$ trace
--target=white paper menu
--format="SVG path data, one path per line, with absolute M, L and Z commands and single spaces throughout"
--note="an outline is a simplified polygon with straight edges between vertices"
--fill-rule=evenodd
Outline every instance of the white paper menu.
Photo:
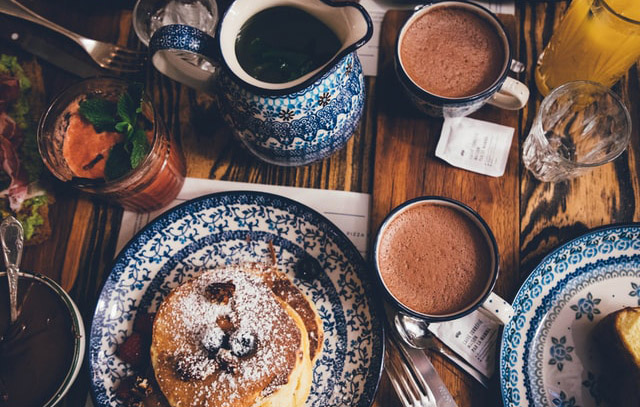
M 118 237 L 116 254 L 120 252 L 126 243 L 141 229 L 160 214 L 181 203 L 210 193 L 236 190 L 268 192 L 289 198 L 311 207 L 329 219 L 345 233 L 365 258 L 367 250 L 370 201 L 370 194 L 341 191 L 291 187 L 191 178 L 186 178 L 183 188 L 174 201 L 166 207 L 153 212 L 141 214 L 128 211 L 124 212 Z

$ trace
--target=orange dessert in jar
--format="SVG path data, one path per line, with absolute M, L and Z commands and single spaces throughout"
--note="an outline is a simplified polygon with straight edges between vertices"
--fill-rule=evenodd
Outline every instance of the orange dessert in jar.
M 184 159 L 181 150 L 144 93 L 141 85 L 110 78 L 97 78 L 83 81 L 72 86 L 55 99 L 42 118 L 38 130 L 38 144 L 42 158 L 49 170 L 58 178 L 85 192 L 103 197 L 128 209 L 139 212 L 155 210 L 168 204 L 176 197 L 183 185 L 186 171 Z

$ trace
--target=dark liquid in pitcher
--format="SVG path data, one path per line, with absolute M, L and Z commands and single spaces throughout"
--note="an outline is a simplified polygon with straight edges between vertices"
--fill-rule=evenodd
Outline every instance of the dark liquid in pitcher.
M 302 10 L 292 7 L 280 6 L 261 11 L 247 21 L 242 27 L 236 40 L 235 49 L 236 55 L 241 66 L 248 74 L 257 79 L 268 83 L 280 83 L 292 81 L 316 69 L 328 61 L 334 56 L 341 46 L 341 42 L 333 31 L 318 19 Z

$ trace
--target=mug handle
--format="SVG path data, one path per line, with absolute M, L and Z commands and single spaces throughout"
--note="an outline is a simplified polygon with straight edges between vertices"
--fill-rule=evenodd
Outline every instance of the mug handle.
M 507 76 L 500 89 L 490 97 L 487 103 L 503 109 L 510 110 L 518 110 L 523 108 L 527 103 L 530 92 L 526 85 L 519 81 Z
M 216 39 L 208 34 L 194 27 L 181 24 L 173 24 L 160 27 L 154 33 L 149 42 L 149 50 L 151 61 L 158 71 L 172 79 L 195 89 L 212 92 L 214 87 L 216 73 L 219 69 L 220 53 L 219 45 Z M 209 71 L 192 64 L 181 57 L 179 53 L 190 53 L 202 58 L 216 67 L 214 71 Z
M 494 319 L 498 321 L 504 326 L 506 326 L 514 315 L 513 307 L 505 300 L 493 292 L 491 292 L 485 301 L 481 305 L 479 309 L 483 311 Z

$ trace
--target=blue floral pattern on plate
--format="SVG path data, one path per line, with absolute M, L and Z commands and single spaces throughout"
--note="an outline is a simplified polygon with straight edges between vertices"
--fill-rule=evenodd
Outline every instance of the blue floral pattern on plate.
M 123 406 L 115 396 L 115 389 L 123 377 L 132 374 L 132 369 L 115 355 L 116 346 L 131 332 L 136 314 L 140 311 L 155 311 L 165 296 L 175 287 L 195 276 L 201 269 L 247 261 L 271 261 L 270 246 L 274 247 L 280 269 L 292 277 L 296 285 L 315 303 L 322 321 L 325 334 L 323 350 L 314 368 L 312 392 L 305 406 L 368 406 L 372 403 L 381 372 L 384 333 L 364 260 L 348 238 L 323 216 L 303 205 L 283 197 L 259 192 L 227 192 L 203 197 L 183 204 L 162 215 L 134 237 L 118 256 L 100 295 L 91 329 L 89 358 L 92 393 L 97 407 Z M 312 256 L 325 271 L 312 282 L 295 279 L 294 266 L 302 256 Z
M 633 297 L 637 297 L 637 305 L 640 306 L 640 284 L 634 283 L 636 282 L 631 282 L 631 285 L 632 289 L 629 293 L 629 295 Z
M 568 396 L 563 392 L 561 392 L 557 397 L 552 399 L 553 406 L 562 407 L 580 407 L 574 403 L 576 403 L 575 397 L 568 398 Z
M 577 304 L 573 305 L 572 304 L 570 308 L 575 312 L 575 318 L 580 319 L 584 314 L 590 321 L 594 321 L 594 315 L 600 314 L 600 310 L 596 306 L 600 303 L 601 299 L 593 298 L 593 295 L 589 292 L 585 298 L 580 298 Z
M 575 349 L 571 346 L 567 346 L 566 342 L 566 338 L 567 337 L 563 336 L 560 338 L 551 337 L 552 345 L 550 349 L 550 357 L 549 364 L 554 365 L 558 368 L 559 372 L 563 370 L 564 364 L 567 361 L 572 362 L 571 352 Z
M 509 407 L 546 406 L 596 407 L 600 402 L 597 374 L 594 368 L 594 351 L 589 340 L 591 331 L 600 319 L 612 312 L 627 306 L 635 306 L 639 298 L 629 293 L 640 277 L 640 225 L 633 224 L 598 229 L 563 245 L 546 257 L 529 276 L 517 294 L 513 302 L 514 316 L 505 327 L 501 345 L 500 364 L 501 386 L 504 405 Z M 562 356 L 563 368 L 558 369 L 558 356 Z M 571 361 L 567 363 L 566 355 L 570 355 Z M 572 347 L 572 352 L 566 352 L 568 346 Z M 565 347 L 563 353 L 558 345 Z

